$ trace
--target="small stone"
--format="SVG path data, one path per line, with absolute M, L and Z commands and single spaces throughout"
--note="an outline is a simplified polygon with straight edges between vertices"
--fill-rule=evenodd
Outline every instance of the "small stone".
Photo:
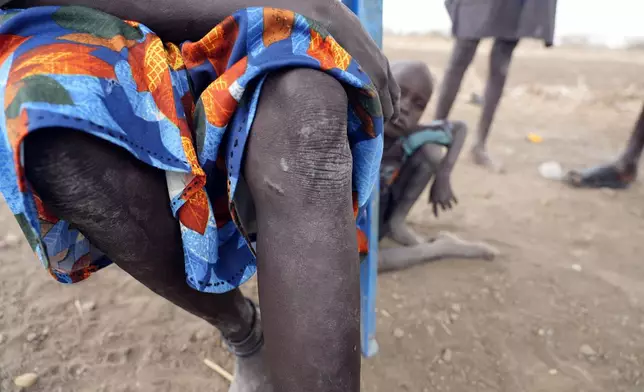
M 457 313 L 450 313 L 449 317 L 451 322 L 453 323 L 457 321 L 460 317 Z
M 4 343 L 6 340 L 6 335 L 5 335 L 1 333 L 0 334 L 0 345 Z
M 10 248 L 19 245 L 21 240 L 19 236 L 15 235 L 16 234 L 8 233 L 3 240 L 0 240 L 0 248 Z
M 187 351 L 188 347 L 188 346 L 189 345 L 185 344 L 181 346 L 180 351 L 182 353 Z
M 451 308 L 455 313 L 459 313 L 461 312 L 461 308 L 460 304 L 453 304 L 452 303 Z
M 399 328 L 395 328 L 393 332 L 394 337 L 398 338 L 399 339 L 403 338 L 405 336 L 405 332 L 401 329 Z
M 558 374 L 558 370 L 553 368 L 554 369 L 550 369 L 549 372 L 550 375 L 554 376 Z
M 577 264 L 573 264 L 571 267 L 574 271 L 581 272 L 582 270 L 582 269 L 581 265 Z
M 383 317 L 390 318 L 391 316 L 387 311 L 383 309 L 383 310 L 380 311 L 380 312 Z
M 447 348 L 443 350 L 441 354 L 441 359 L 446 363 L 447 363 L 451 362 L 452 358 L 452 351 L 448 348 Z
M 425 327 L 429 335 L 433 337 L 435 334 L 436 328 L 433 326 L 429 325 Z
M 34 373 L 26 373 L 19 376 L 14 379 L 14 384 L 19 387 L 22 388 L 28 388 L 34 385 L 38 379 L 38 375 Z
M 81 308 L 84 311 L 82 312 L 86 312 L 93 311 L 96 307 L 96 303 L 92 301 L 87 301 L 89 302 L 82 303 Z
M 49 327 L 45 327 L 42 332 L 43 337 L 44 336 L 47 336 L 48 335 L 50 331 Z
M 541 329 L 538 329 L 537 333 L 538 335 L 543 337 L 544 335 L 545 337 L 546 332 L 543 328 L 539 328 Z
M 37 334 L 32 332 L 32 333 L 27 334 L 26 339 L 28 342 L 32 342 L 38 338 L 38 336 Z
M 198 341 L 206 340 L 210 334 L 210 333 L 204 330 L 197 330 L 193 335 L 195 340 Z
M 597 353 L 592 347 L 587 344 L 583 344 L 579 349 L 579 352 L 585 356 L 591 357 L 597 355 Z
M 395 293 L 393 293 L 392 296 L 393 299 L 396 300 L 400 300 L 402 298 L 399 294 Z

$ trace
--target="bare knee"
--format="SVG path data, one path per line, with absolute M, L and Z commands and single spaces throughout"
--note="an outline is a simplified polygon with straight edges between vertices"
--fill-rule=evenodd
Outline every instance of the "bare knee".
M 341 195 L 350 196 L 352 164 L 352 157 L 347 138 L 347 98 L 343 87 L 333 78 L 318 71 L 303 69 L 297 69 L 271 76 L 265 84 L 250 138 L 244 170 L 254 197 L 299 200 L 312 203 Z

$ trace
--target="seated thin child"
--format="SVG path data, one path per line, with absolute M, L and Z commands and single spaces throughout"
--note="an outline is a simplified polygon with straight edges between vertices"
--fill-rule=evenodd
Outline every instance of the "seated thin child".
M 458 203 L 451 187 L 450 176 L 463 145 L 466 135 L 466 124 L 456 121 L 434 121 L 428 124 L 420 123 L 420 119 L 431 97 L 433 90 L 433 80 L 427 66 L 421 62 L 401 62 L 392 64 L 392 71 L 401 89 L 400 106 L 400 115 L 396 120 L 385 125 L 383 158 L 380 171 L 380 239 L 387 237 L 406 247 L 394 249 L 381 249 L 379 271 L 404 268 L 419 263 L 447 257 L 493 258 L 497 251 L 483 244 L 466 242 L 452 235 L 442 234 L 434 241 L 429 242 L 410 228 L 405 221 L 411 209 L 429 183 L 433 179 L 428 201 L 433 205 L 434 216 L 438 216 L 439 208 L 446 211 Z

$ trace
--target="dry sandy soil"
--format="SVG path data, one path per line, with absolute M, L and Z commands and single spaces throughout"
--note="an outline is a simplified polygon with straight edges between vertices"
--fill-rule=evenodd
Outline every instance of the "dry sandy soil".
M 469 239 L 487 240 L 503 252 L 495 262 L 448 260 L 380 277 L 378 334 L 381 350 L 378 356 L 363 362 L 363 391 L 476 391 L 539 392 L 644 391 L 644 186 L 641 181 L 625 192 L 572 190 L 538 176 L 537 165 L 554 159 L 567 168 L 603 161 L 615 155 L 625 142 L 644 97 L 644 52 L 578 48 L 543 49 L 534 43 L 520 46 L 512 67 L 506 97 L 498 114 L 491 141 L 491 152 L 506 163 L 507 174 L 491 174 L 471 164 L 466 153 L 456 170 L 454 187 L 461 202 L 455 211 L 434 220 L 423 198 L 412 211 L 411 224 L 428 236 L 445 229 Z M 39 380 L 29 391 L 226 391 L 227 383 L 201 363 L 207 357 L 231 370 L 233 364 L 216 334 L 207 324 L 160 299 L 113 266 L 80 285 L 60 287 L 42 270 L 25 242 L 0 249 L 0 391 L 14 391 L 13 377 L 25 372 L 37 372 Z M 392 60 L 415 59 L 426 61 L 439 79 L 449 56 L 450 41 L 425 37 L 388 37 L 385 44 Z M 485 78 L 488 47 L 481 49 L 452 116 L 475 125 L 480 108 L 466 103 L 471 92 L 480 92 Z M 5 207 L 0 208 L 0 238 L 20 231 Z M 545 141 L 536 145 L 525 140 L 529 132 L 539 133 Z M 76 300 L 85 311 L 78 313 Z

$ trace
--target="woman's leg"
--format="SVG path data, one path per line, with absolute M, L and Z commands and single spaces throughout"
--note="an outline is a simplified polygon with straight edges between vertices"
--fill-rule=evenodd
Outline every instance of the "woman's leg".
M 477 130 L 475 143 L 472 151 L 475 163 L 494 168 L 500 169 L 500 167 L 495 165 L 489 157 L 486 148 L 486 143 L 492 122 L 503 93 L 504 88 L 513 53 L 518 41 L 496 39 L 490 55 L 489 74 L 486 86 L 484 98 L 483 109 L 479 122 Z
M 441 89 L 436 111 L 435 118 L 440 120 L 447 119 L 459 90 L 461 86 L 462 80 L 465 73 L 472 61 L 476 52 L 479 42 L 478 40 L 461 39 L 457 39 L 454 45 L 447 71 L 441 84 Z

